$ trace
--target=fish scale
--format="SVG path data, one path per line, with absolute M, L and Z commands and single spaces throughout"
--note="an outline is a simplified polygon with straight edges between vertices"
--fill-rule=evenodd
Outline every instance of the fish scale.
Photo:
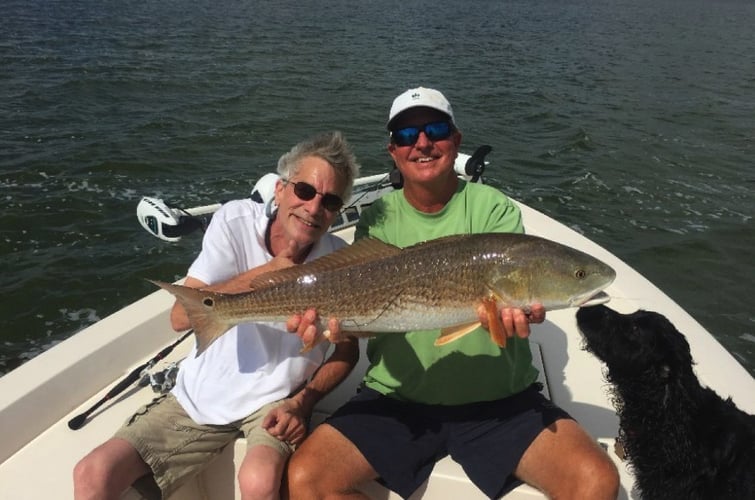
M 155 283 L 174 294 L 186 310 L 197 336 L 198 353 L 203 351 L 219 336 L 235 325 L 246 322 L 281 322 L 309 308 L 316 308 L 321 318 L 338 317 L 342 330 L 356 333 L 391 332 L 443 329 L 442 335 L 452 335 L 478 320 L 477 307 L 489 300 L 500 306 L 524 307 L 539 301 L 549 310 L 579 305 L 609 285 L 615 277 L 615 271 L 602 262 L 582 252 L 543 238 L 529 235 L 504 233 L 485 233 L 472 235 L 458 235 L 432 240 L 402 249 L 371 238 L 362 239 L 351 246 L 304 264 L 264 274 L 252 281 L 249 292 L 238 294 L 223 294 L 159 282 Z

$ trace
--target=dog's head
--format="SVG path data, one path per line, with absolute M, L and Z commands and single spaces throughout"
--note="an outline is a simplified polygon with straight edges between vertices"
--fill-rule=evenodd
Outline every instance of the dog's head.
M 602 305 L 580 308 L 577 313 L 577 323 L 585 341 L 585 347 L 606 364 L 610 377 L 635 376 L 650 373 L 663 379 L 691 370 L 692 362 L 689 345 L 684 337 L 667 318 L 656 312 L 640 310 L 630 314 L 622 314 Z

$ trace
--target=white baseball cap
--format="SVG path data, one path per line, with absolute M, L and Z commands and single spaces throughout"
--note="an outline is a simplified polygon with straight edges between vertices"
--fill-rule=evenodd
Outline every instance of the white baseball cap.
M 387 128 L 390 129 L 391 122 L 401 113 L 411 108 L 418 107 L 428 107 L 442 112 L 450 117 L 452 124 L 454 121 L 454 117 L 452 108 L 450 103 L 440 91 L 434 89 L 422 87 L 417 87 L 406 91 L 394 99 L 389 114 L 389 119 L 387 123 Z

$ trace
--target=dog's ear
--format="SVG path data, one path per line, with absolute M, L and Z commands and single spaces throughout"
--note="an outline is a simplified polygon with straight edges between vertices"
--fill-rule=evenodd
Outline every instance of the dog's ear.
M 663 331 L 663 342 L 665 346 L 666 353 L 666 361 L 670 364 L 669 368 L 676 371 L 686 372 L 690 371 L 693 363 L 691 355 L 690 347 L 685 337 L 668 321 Z

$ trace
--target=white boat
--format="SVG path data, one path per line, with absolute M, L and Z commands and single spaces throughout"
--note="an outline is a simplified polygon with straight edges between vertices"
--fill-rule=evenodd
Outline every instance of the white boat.
M 158 351 L 177 341 L 168 319 L 173 297 L 160 289 L 82 331 L 0 378 L 0 428 L 4 429 L 0 447 L 0 499 L 27 500 L 72 498 L 72 470 L 77 460 L 106 439 L 139 407 L 155 396 L 152 389 L 133 384 L 96 408 L 78 431 L 69 428 L 69 421 L 93 407 L 125 376 L 155 356 Z M 527 231 L 582 250 L 606 262 L 617 271 L 617 279 L 606 291 L 612 297 L 610 307 L 626 313 L 641 308 L 659 311 L 666 315 L 687 337 L 701 382 L 725 397 L 731 397 L 741 409 L 755 414 L 755 380 L 700 324 L 658 288 L 610 252 L 548 216 L 520 203 Z M 532 327 L 531 343 L 548 397 L 575 417 L 604 448 L 617 464 L 621 475 L 620 499 L 638 498 L 631 472 L 613 450 L 619 422 L 610 401 L 600 362 L 581 348 L 581 338 L 575 324 L 575 309 L 548 312 L 546 322 Z M 217 499 L 221 500 L 239 498 L 235 480 L 238 463 L 246 448 L 240 439 L 199 475 L 181 488 L 170 500 Z M 437 463 L 431 478 L 411 497 L 429 499 L 486 498 L 449 457 Z M 140 216 L 145 229 L 162 238 L 175 240 L 195 222 L 180 218 L 209 216 L 217 205 L 179 212 L 151 199 L 162 211 L 151 222 Z M 336 233 L 349 241 L 362 206 L 392 188 L 388 174 L 360 179 L 353 196 L 360 202 L 345 211 Z M 346 381 L 317 405 L 314 426 L 353 394 L 365 369 L 365 355 Z M 187 352 L 192 341 L 186 340 L 152 368 L 153 372 L 180 360 Z M 396 499 L 400 498 L 373 482 L 362 485 L 372 499 Z M 506 499 L 531 499 L 544 497 L 526 484 L 507 495 Z M 476 174 L 464 169 L 475 162 L 466 154 L 456 170 L 467 179 Z M 477 167 L 484 166 L 484 153 L 476 158 Z M 140 498 L 133 489 L 122 498 Z

